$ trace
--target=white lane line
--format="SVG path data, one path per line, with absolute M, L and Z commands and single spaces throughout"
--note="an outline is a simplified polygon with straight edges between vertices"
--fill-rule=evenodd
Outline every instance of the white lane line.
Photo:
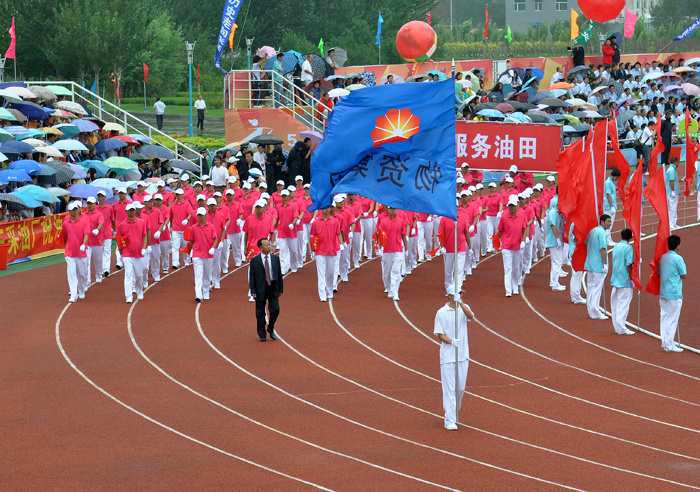
M 231 453 L 190 436 L 171 427 L 139 411 L 116 397 L 97 384 L 78 368 L 68 355 L 62 344 L 60 336 L 60 323 L 71 304 L 67 304 L 64 308 L 56 322 L 55 331 L 56 341 L 61 354 L 72 369 L 89 384 L 113 401 L 130 411 L 150 422 L 166 430 L 197 444 L 250 465 L 272 473 L 310 486 L 320 490 L 331 491 L 333 490 L 274 469 Z

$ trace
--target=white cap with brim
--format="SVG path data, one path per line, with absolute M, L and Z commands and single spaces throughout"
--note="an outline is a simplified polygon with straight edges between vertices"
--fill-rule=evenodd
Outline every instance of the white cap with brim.
M 180 189 L 177 189 L 174 193 L 178 195 L 184 195 L 184 190 Z
M 517 173 L 518 171 L 518 167 L 515 165 L 511 165 L 509 172 Z
M 230 183 L 234 183 L 238 181 L 238 177 L 235 175 L 228 177 L 228 182 Z
M 233 163 L 237 161 L 238 160 L 234 157 L 232 156 L 228 158 L 228 162 L 231 163 Z
M 200 194 L 196 196 L 196 201 L 205 200 L 207 199 L 207 196 L 203 194 Z
M 129 203 L 125 208 L 126 211 L 135 210 L 136 208 L 135 204 L 133 203 Z
M 97 201 L 95 197 L 89 197 L 86 199 L 87 203 L 97 203 Z
M 557 179 L 553 176 L 551 175 L 547 177 L 546 180 L 550 182 L 553 182 Z
M 146 202 L 150 201 L 152 200 L 152 196 L 150 195 L 146 195 L 145 197 L 144 195 L 143 201 Z
M 460 184 L 465 184 L 466 182 L 464 178 L 460 177 L 457 178 L 457 183 Z
M 180 177 L 180 180 L 183 181 L 188 181 L 190 178 L 188 174 L 187 173 L 183 173 Z
M 137 187 L 146 187 L 146 183 L 142 181 L 138 181 L 137 183 Z
M 217 204 L 217 203 L 216 199 L 212 198 L 209 198 L 206 202 L 207 205 L 212 205 L 216 206 Z
M 212 195 L 215 197 L 222 197 L 222 193 L 218 191 L 217 191 Z
M 262 173 L 260 170 L 256 168 L 253 168 L 249 170 L 249 174 L 253 176 L 259 177 L 263 174 Z
M 303 176 L 299 175 L 298 174 L 295 178 L 295 181 L 303 181 Z
M 510 177 L 506 177 L 505 180 L 506 183 L 514 183 L 514 180 Z
M 141 202 L 136 201 L 136 202 L 133 203 L 135 208 L 137 209 L 141 209 L 145 207 Z
M 254 207 L 265 207 L 267 206 L 267 202 L 263 199 L 260 199 L 255 202 Z
M 470 186 L 469 185 L 468 190 L 472 192 L 476 191 L 476 187 L 474 186 Z
M 102 195 L 106 197 L 106 191 L 102 190 L 99 190 L 97 193 L 97 195 Z
M 207 213 L 207 212 L 206 208 L 202 207 L 199 207 L 197 210 L 197 215 L 206 215 Z
M 290 191 L 291 192 L 289 193 L 297 191 L 296 190 L 296 186 L 292 185 L 289 185 L 286 189 Z
M 266 192 L 262 192 L 260 196 L 261 199 L 265 199 L 268 203 L 270 199 L 270 195 Z
M 126 194 L 127 193 L 127 189 L 124 187 L 122 187 L 117 190 L 118 193 L 122 193 Z
M 508 200 L 508 206 L 512 206 L 510 205 L 517 206 L 518 204 L 518 197 L 515 195 L 511 195 Z
M 306 184 L 305 185 L 304 183 L 303 188 L 307 189 L 310 188 L 311 185 L 308 183 Z
M 235 193 L 235 191 L 234 190 L 229 188 L 225 192 L 226 195 L 234 195 Z
M 242 188 L 247 190 L 248 189 L 252 189 L 251 183 L 247 182 L 243 184 Z
M 285 184 L 286 183 L 282 180 L 278 180 L 276 183 L 277 186 L 280 186 L 278 185 L 284 186 Z
M 482 183 L 478 183 L 475 188 L 477 189 L 475 190 L 479 190 L 484 188 L 484 187 Z
M 214 186 L 214 182 L 210 180 L 206 181 L 206 186 Z
M 267 189 L 267 183 L 263 181 L 259 184 L 259 188 L 263 188 Z
M 193 184 L 193 186 L 198 186 L 196 185 L 203 186 L 203 183 L 200 181 L 195 181 Z
M 489 183 L 488 187 L 491 188 L 496 188 L 497 186 L 497 184 L 493 182 Z
M 446 293 L 447 296 L 451 295 L 454 296 L 463 291 L 462 289 L 457 289 L 454 285 L 450 285 L 446 290 L 447 294 Z
M 289 196 L 290 194 L 290 192 L 288 190 L 284 189 L 285 190 L 281 190 L 279 193 L 280 196 Z
M 165 187 L 166 184 L 165 181 L 161 180 L 160 179 L 157 183 L 157 187 Z
M 178 181 L 173 178 L 169 178 L 166 180 L 166 184 L 168 184 L 168 185 L 177 182 L 175 181 Z
M 157 193 L 152 197 L 156 200 L 163 200 L 163 198 L 162 194 L 158 193 Z

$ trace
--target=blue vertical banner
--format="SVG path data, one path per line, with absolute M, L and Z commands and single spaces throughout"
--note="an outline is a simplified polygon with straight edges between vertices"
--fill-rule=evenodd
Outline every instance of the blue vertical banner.
M 222 69 L 220 63 L 220 57 L 228 41 L 242 2 L 242 0 L 226 0 L 226 3 L 223 12 L 220 32 L 217 41 L 217 49 L 215 59 L 215 66 L 224 74 L 229 73 Z
M 675 41 L 681 40 L 686 38 L 692 34 L 695 29 L 699 26 L 700 26 L 700 18 L 697 18 L 691 25 L 684 30 L 681 34 L 674 38 Z
M 394 84 L 369 87 L 344 96 L 331 112 L 324 138 L 311 156 L 311 196 L 314 210 L 330 207 L 334 193 L 355 193 L 386 205 L 402 209 L 456 218 L 455 194 L 456 186 L 456 133 L 454 111 L 454 81 L 450 80 L 426 84 Z
M 381 12 L 379 12 L 378 23 L 377 31 L 376 42 L 375 44 L 381 46 L 381 35 L 382 25 L 384 21 L 381 15 Z

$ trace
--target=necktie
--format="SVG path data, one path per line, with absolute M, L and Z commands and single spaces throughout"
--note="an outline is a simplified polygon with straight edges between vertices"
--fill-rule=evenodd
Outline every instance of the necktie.
M 268 286 L 271 285 L 270 267 L 269 266 L 268 257 L 269 256 L 265 255 L 264 265 L 266 277 L 266 281 Z

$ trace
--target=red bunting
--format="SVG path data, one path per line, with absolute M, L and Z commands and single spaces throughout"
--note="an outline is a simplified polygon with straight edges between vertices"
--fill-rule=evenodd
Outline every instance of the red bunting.
M 147 79 L 149 74 L 149 69 L 148 65 L 144 62 L 143 64 L 144 78 L 144 83 L 147 83 Z
M 667 240 L 670 235 L 670 229 L 664 172 L 663 170 L 651 178 L 644 192 L 644 196 L 648 198 L 659 218 L 654 259 L 650 264 L 652 273 L 646 287 L 647 292 L 656 295 L 660 295 L 660 280 L 657 269 L 659 260 L 668 250 Z
M 656 133 L 657 140 L 655 146 L 652 150 L 650 156 L 650 160 L 648 164 L 648 171 L 651 178 L 655 175 L 658 168 L 658 163 L 657 156 L 665 150 L 665 146 L 662 141 L 660 133 L 662 121 L 660 114 L 656 122 L 652 128 Z
M 197 83 L 199 86 L 200 82 L 200 65 L 198 65 L 197 68 Z

